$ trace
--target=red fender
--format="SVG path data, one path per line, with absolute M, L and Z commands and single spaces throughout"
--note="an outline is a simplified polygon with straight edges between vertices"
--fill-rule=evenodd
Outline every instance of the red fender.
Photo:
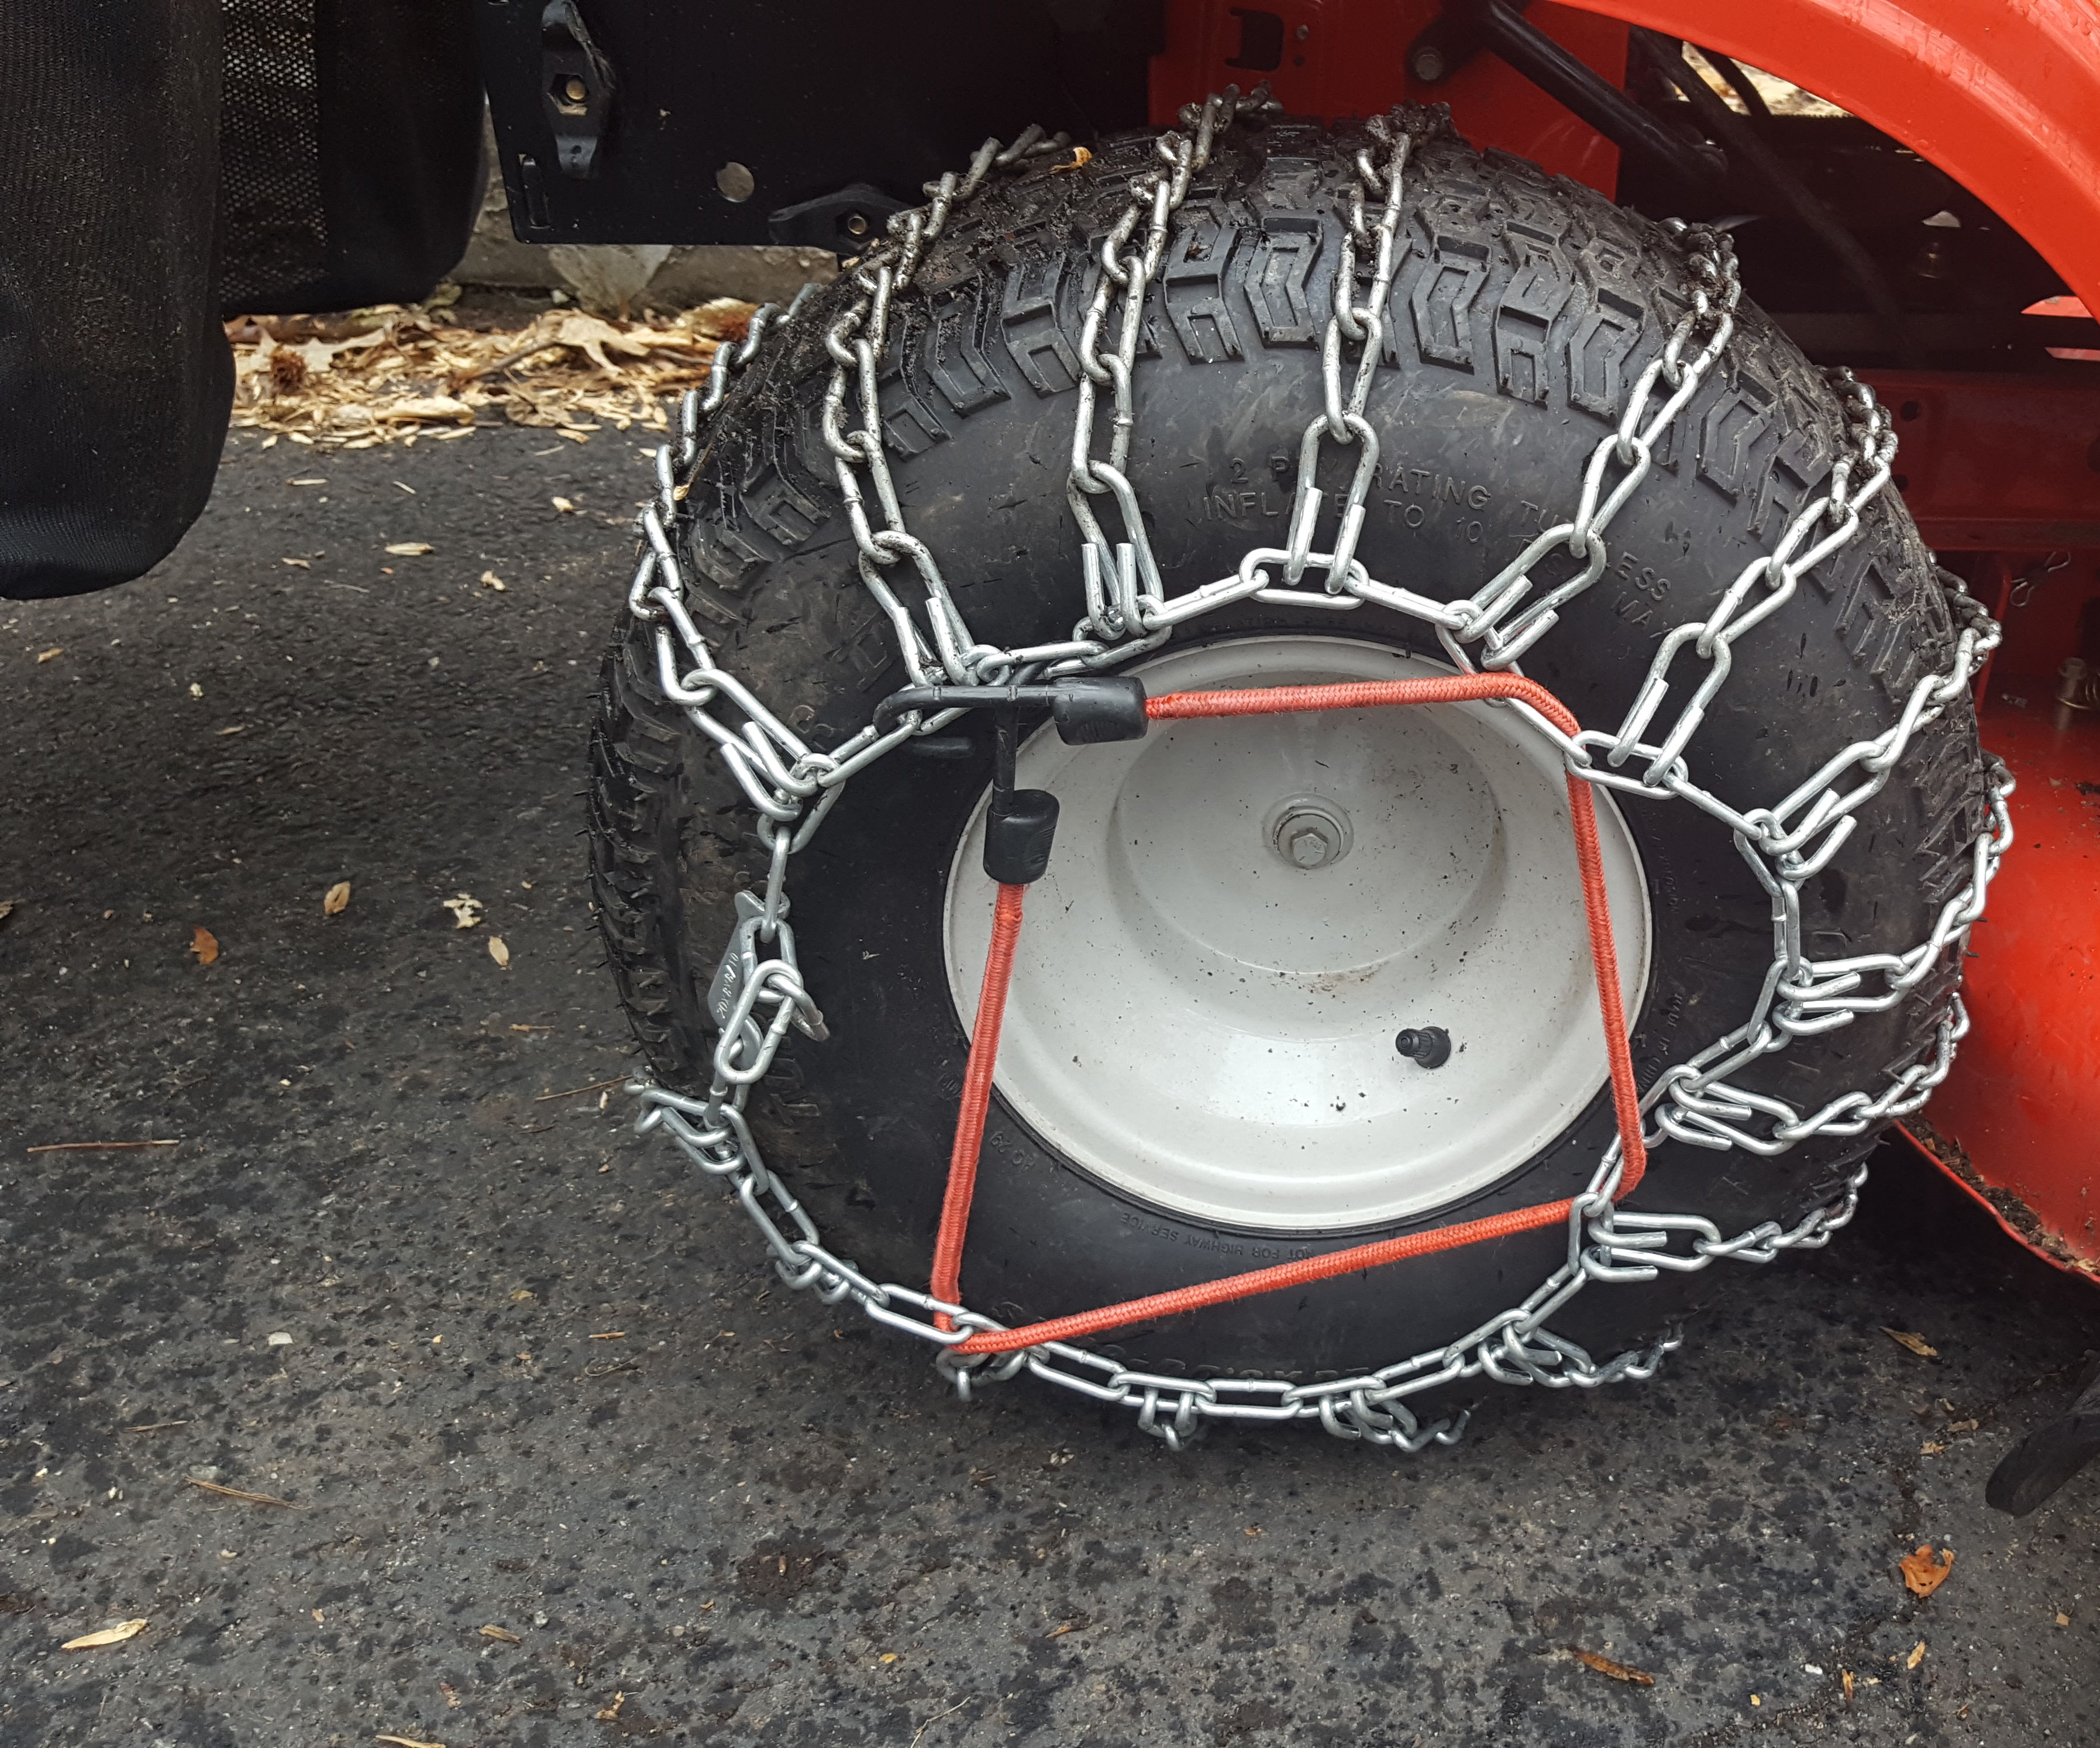
M 1564 3 L 1713 47 L 1796 84 L 1869 121 L 1947 173 L 2003 217 L 2055 267 L 2090 310 L 2100 310 L 2100 0 L 1760 0 L 1757 5 L 1717 6 L 1708 0 L 1561 0 Z

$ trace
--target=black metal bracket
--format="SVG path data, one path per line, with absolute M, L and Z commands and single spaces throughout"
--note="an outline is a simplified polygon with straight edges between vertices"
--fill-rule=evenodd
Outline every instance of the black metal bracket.
M 857 254 L 883 236 L 889 218 L 906 208 L 904 202 L 864 182 L 856 182 L 829 194 L 775 210 L 768 216 L 769 233 L 775 244 L 825 249 L 848 258 Z
M 555 141 L 557 167 L 563 175 L 587 179 L 596 170 L 598 152 L 607 130 L 616 83 L 611 64 L 594 42 L 575 0 L 548 0 L 540 16 L 540 96 L 542 110 Z
M 1485 38 L 1470 8 L 1448 4 L 1410 42 L 1405 55 L 1407 74 L 1420 83 L 1434 86 L 1445 82 L 1487 46 Z M 1510 0 L 1513 10 L 1521 14 L 1531 0 Z
M 1408 50 L 1408 71 L 1418 82 L 1432 86 L 1445 82 L 1480 50 L 1487 48 L 1625 151 L 1638 154 L 1698 192 L 1715 190 L 1727 176 L 1727 160 L 1717 148 L 1682 138 L 1632 101 L 1626 94 L 1524 19 L 1510 0 L 1445 0 L 1443 15 L 1417 38 Z

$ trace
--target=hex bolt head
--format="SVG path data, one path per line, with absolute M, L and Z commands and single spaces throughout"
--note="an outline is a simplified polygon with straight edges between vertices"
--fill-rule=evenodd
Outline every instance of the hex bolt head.
M 1304 797 L 1288 801 L 1270 812 L 1267 829 L 1271 846 L 1285 862 L 1299 871 L 1308 872 L 1330 866 L 1346 856 L 1352 845 L 1352 833 L 1346 814 L 1335 804 L 1317 797 Z

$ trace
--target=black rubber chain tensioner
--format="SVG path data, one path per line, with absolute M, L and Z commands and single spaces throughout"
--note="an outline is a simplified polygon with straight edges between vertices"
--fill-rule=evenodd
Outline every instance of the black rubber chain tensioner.
M 982 708 L 991 711 L 995 725 L 994 790 L 987 809 L 983 864 L 987 876 L 999 885 L 1031 885 L 1047 871 L 1060 808 L 1051 792 L 1015 787 L 1020 713 L 1025 708 L 1048 708 L 1061 739 L 1074 746 L 1141 739 L 1148 729 L 1145 688 L 1135 677 L 1077 676 L 1041 684 L 977 686 L 940 686 L 907 687 L 882 700 L 874 714 L 876 729 L 885 733 L 905 713 Z

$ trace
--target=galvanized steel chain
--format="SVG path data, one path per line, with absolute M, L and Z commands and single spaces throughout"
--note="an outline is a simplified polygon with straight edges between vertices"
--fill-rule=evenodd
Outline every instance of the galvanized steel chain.
M 1671 221 L 1689 282 L 1685 310 L 1584 466 L 1571 515 L 1540 533 L 1473 596 L 1444 602 L 1373 577 L 1355 554 L 1379 470 L 1379 438 L 1367 417 L 1399 256 L 1405 166 L 1417 143 L 1446 126 L 1438 112 L 1399 111 L 1365 125 L 1321 351 L 1322 404 L 1303 430 L 1286 546 L 1252 549 L 1229 576 L 1169 598 L 1128 474 L 1144 302 L 1159 275 L 1176 214 L 1236 113 L 1274 107 L 1263 86 L 1243 100 L 1229 86 L 1165 134 L 1099 250 L 1101 271 L 1083 318 L 1067 497 L 1080 537 L 1082 617 L 1066 641 L 1006 650 L 973 638 L 931 550 L 907 528 L 885 455 L 877 378 L 900 298 L 953 217 L 995 174 L 1064 147 L 1032 127 L 1008 148 L 987 140 L 962 175 L 945 175 L 853 269 L 854 297 L 823 336 L 832 364 L 821 417 L 863 583 L 882 610 L 914 683 L 982 684 L 1123 663 L 1161 645 L 1178 625 L 1246 599 L 1352 611 L 1374 604 L 1425 622 L 1459 669 L 1511 669 L 1607 567 L 1606 534 L 1732 336 L 1740 287 L 1726 234 Z M 1557 744 L 1571 771 L 1621 794 L 1686 801 L 1723 822 L 1773 902 L 1775 960 L 1750 1016 L 1701 1053 L 1663 1071 L 1643 1096 L 1651 1137 L 1774 1155 L 1814 1135 L 1851 1136 L 1917 1108 L 1947 1073 L 1967 1018 L 1950 995 L 1928 1050 L 1873 1092 L 1852 1091 L 1809 1113 L 1729 1079 L 1791 1042 L 1897 1005 L 1957 956 L 2009 840 L 2008 777 L 1996 770 L 1988 827 L 1972 844 L 1969 882 L 1941 904 L 1927 938 L 1906 951 L 1814 960 L 1804 950 L 1800 892 L 1842 847 L 1916 736 L 1965 690 L 1997 641 L 1997 629 L 1954 576 L 1939 573 L 1957 627 L 1948 669 L 1917 681 L 1889 729 L 1838 752 L 1774 806 L 1739 810 L 1693 779 L 1687 750 L 1732 668 L 1733 648 L 1858 533 L 1862 510 L 1890 482 L 1895 437 L 1869 390 L 1837 372 L 1850 442 L 1821 496 L 1804 505 L 1705 614 L 1667 633 L 1619 726 L 1564 735 L 1522 704 L 1507 704 Z M 686 396 L 677 447 L 661 449 L 629 610 L 653 626 L 659 683 L 709 739 L 757 814 L 769 863 L 763 894 L 739 894 L 737 922 L 708 998 L 719 1034 L 705 1097 L 639 1084 L 641 1129 L 663 1128 L 695 1164 L 729 1181 L 788 1282 L 947 1349 L 995 1322 L 918 1290 L 873 1281 L 827 1249 L 808 1214 L 764 1161 L 745 1111 L 791 1029 L 821 1040 L 824 1024 L 797 965 L 784 883 L 788 867 L 854 772 L 955 715 L 907 716 L 885 734 L 871 724 L 829 751 L 810 747 L 717 660 L 698 625 L 671 532 L 682 511 L 676 475 L 698 456 L 700 426 L 753 358 L 774 312 L 761 311 L 742 345 L 720 351 L 705 396 Z M 1621 1167 L 1615 1139 L 1569 1216 L 1567 1258 L 1531 1296 L 1454 1342 L 1361 1377 L 1312 1384 L 1148 1375 L 1066 1343 L 938 1362 L 960 1392 L 1023 1371 L 1136 1411 L 1145 1430 L 1177 1444 L 1207 1420 L 1317 1419 L 1334 1434 L 1411 1450 L 1456 1438 L 1464 1419 L 1423 1423 L 1406 1398 L 1469 1378 L 1581 1388 L 1651 1375 L 1676 1338 L 1600 1363 L 1545 1324 L 1584 1287 L 1820 1247 L 1851 1216 L 1865 1170 L 1789 1228 L 1771 1221 L 1729 1238 L 1702 1216 L 1639 1213 L 1613 1206 Z M 1330 539 L 1316 549 L 1326 497 L 1317 472 L 1327 444 L 1356 453 Z M 1651 739 L 1672 687 L 1690 685 L 1674 722 Z M 917 617 L 891 576 L 917 578 Z M 1111 416 L 1105 453 L 1097 447 L 1103 399 Z

